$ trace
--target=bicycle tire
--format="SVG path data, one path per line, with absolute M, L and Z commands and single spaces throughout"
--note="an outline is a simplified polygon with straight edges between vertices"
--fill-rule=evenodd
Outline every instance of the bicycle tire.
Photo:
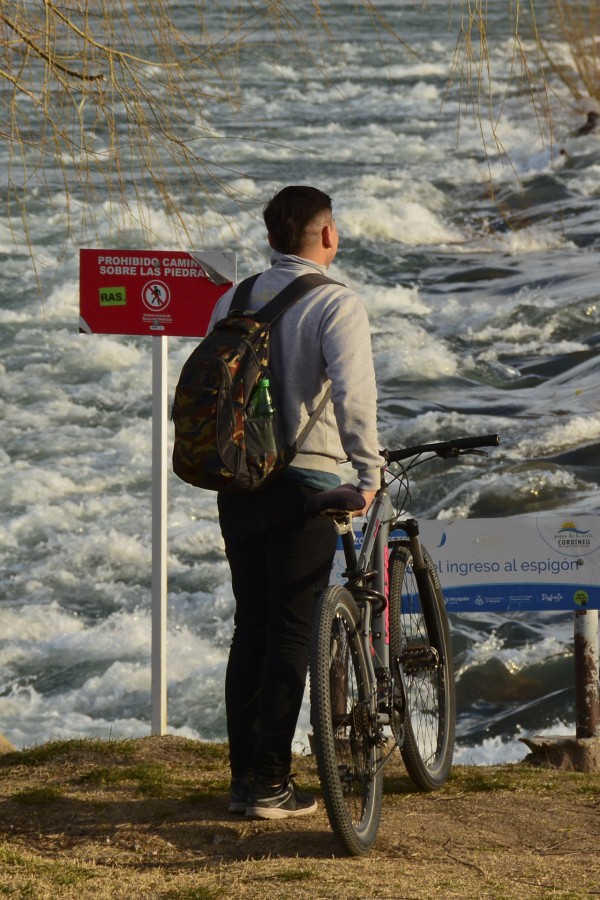
M 381 813 L 382 782 L 381 753 L 376 715 L 376 689 L 371 685 L 363 641 L 360 634 L 361 616 L 358 606 L 348 590 L 340 586 L 332 586 L 327 589 L 320 599 L 315 617 L 312 641 L 310 670 L 311 714 L 314 736 L 313 744 L 326 809 L 332 829 L 347 851 L 353 855 L 360 855 L 371 847 L 377 835 Z
M 428 597 L 420 595 L 412 568 L 412 554 L 409 542 L 392 543 L 389 564 L 390 659 L 393 667 L 400 667 L 404 689 L 404 728 L 401 752 L 405 767 L 412 781 L 422 790 L 430 791 L 442 787 L 449 775 L 453 759 L 456 716 L 455 682 L 450 631 L 443 593 L 435 567 L 427 551 L 423 548 L 431 590 Z

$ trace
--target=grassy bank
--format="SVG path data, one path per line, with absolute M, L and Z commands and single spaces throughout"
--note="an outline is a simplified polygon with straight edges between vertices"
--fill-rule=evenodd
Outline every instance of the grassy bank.
M 227 814 L 228 776 L 226 747 L 169 737 L 125 741 L 62 741 L 0 756 L 0 897 L 46 899 L 150 898 L 169 900 L 212 900 L 232 898 L 337 898 L 408 900 L 414 898 L 586 898 L 600 895 L 600 779 L 596 776 L 537 769 L 524 764 L 493 767 L 455 767 L 451 780 L 439 793 L 423 795 L 413 790 L 398 759 L 387 771 L 381 832 L 375 847 L 365 858 L 346 858 L 335 841 L 321 803 L 318 815 L 290 822 L 257 822 Z M 297 758 L 295 768 L 301 787 L 320 792 L 312 758 Z

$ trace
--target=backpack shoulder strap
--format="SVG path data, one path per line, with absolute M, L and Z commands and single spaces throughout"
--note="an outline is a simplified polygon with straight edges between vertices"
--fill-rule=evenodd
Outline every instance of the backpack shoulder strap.
M 262 321 L 273 323 L 296 301 L 311 290 L 325 284 L 339 284 L 321 273 L 315 272 L 299 276 L 291 282 L 278 294 L 261 309 L 256 314 L 256 318 Z
M 291 282 L 279 293 L 260 309 L 253 314 L 258 321 L 272 323 L 282 315 L 290 305 L 312 289 L 325 284 L 341 284 L 318 272 L 314 272 L 299 276 Z M 246 309 L 253 285 L 257 278 L 258 274 L 246 279 L 239 284 L 230 305 L 229 313 L 238 310 L 242 311 Z
M 261 273 L 256 273 L 256 274 L 245 279 L 238 284 L 236 288 L 228 310 L 228 314 L 232 314 L 235 310 L 243 312 L 247 307 L 253 285 Z
M 254 314 L 257 320 L 271 324 L 283 314 L 289 306 L 309 291 L 324 284 L 332 284 L 345 285 L 317 272 L 300 275 L 291 282 L 278 294 L 261 309 Z M 329 387 L 292 446 L 288 448 L 286 454 L 287 462 L 291 461 L 302 445 L 329 401 L 331 393 L 331 387 Z M 253 286 L 259 275 L 254 275 L 241 282 L 236 290 L 229 309 L 230 314 L 235 310 L 243 311 L 248 300 Z
M 314 411 L 310 414 L 309 418 L 304 427 L 298 435 L 291 450 L 290 460 L 298 452 L 323 411 L 331 395 L 331 384 L 323 396 L 321 400 Z

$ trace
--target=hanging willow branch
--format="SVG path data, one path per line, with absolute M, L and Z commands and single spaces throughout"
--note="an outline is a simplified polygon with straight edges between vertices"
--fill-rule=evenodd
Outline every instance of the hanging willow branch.
M 44 203 L 67 239 L 74 229 L 94 231 L 100 217 L 112 219 L 115 231 L 140 228 L 145 240 L 152 241 L 151 205 L 156 204 L 171 215 L 184 241 L 202 219 L 218 176 L 203 157 L 202 146 L 214 137 L 205 113 L 207 103 L 233 105 L 238 101 L 235 61 L 248 34 L 265 24 L 281 4 L 246 4 L 244 14 L 223 4 L 225 27 L 214 39 L 206 29 L 202 0 L 198 0 L 192 38 L 176 26 L 191 6 L 167 0 L 67 0 L 59 5 L 51 0 L 25 4 L 20 0 L 3 0 L 0 15 L 0 134 L 1 152 L 8 169 L 6 208 L 17 240 L 28 233 L 27 213 Z M 184 215 L 181 199 L 181 184 L 194 200 Z
M 574 99 L 580 103 L 587 103 L 588 107 L 597 109 L 600 104 L 600 5 L 592 0 L 549 0 L 550 13 L 553 26 L 553 41 L 543 34 L 539 36 L 540 49 L 548 69 L 553 71 L 565 85 Z M 561 46 L 557 51 L 557 37 Z
M 373 0 L 361 0 L 347 13 L 333 1 L 298 4 L 289 0 L 210 0 L 210 18 L 205 0 L 60 0 L 35 0 L 0 0 L 0 155 L 8 174 L 4 204 L 17 242 L 29 234 L 31 212 L 44 206 L 65 239 L 83 240 L 102 220 L 111 222 L 116 235 L 143 237 L 148 246 L 158 239 L 154 226 L 155 210 L 169 217 L 176 240 L 184 244 L 199 237 L 208 215 L 228 226 L 222 199 L 245 202 L 234 177 L 244 175 L 216 149 L 221 139 L 210 122 L 236 110 L 243 121 L 242 97 L 237 78 L 240 54 L 254 54 L 259 62 L 277 65 L 283 51 L 298 71 L 319 72 L 324 80 L 335 63 L 335 32 L 343 16 L 365 15 L 384 51 L 412 53 Z M 481 128 L 484 147 L 490 127 L 496 151 L 502 152 L 499 124 L 504 109 L 495 86 L 490 45 L 512 37 L 514 50 L 512 79 L 524 86 L 541 127 L 550 120 L 544 69 L 554 57 L 539 33 L 534 0 L 506 0 L 509 32 L 501 35 L 488 33 L 488 0 L 448 0 L 449 19 L 439 27 L 458 29 L 456 52 L 449 64 L 451 91 L 458 91 L 462 111 L 470 109 Z M 550 11 L 574 35 L 578 1 L 552 0 Z M 533 37 L 534 53 L 526 49 L 522 34 Z M 575 78 L 585 82 L 581 53 Z M 252 140 L 252 122 L 245 122 L 245 140 Z M 591 81 L 598 73 L 587 64 Z M 591 42 L 580 44 L 589 55 Z M 408 3 L 402 15 L 411 15 Z
M 20 28 L 16 22 L 10 20 L 5 14 L 0 13 L 0 20 L 4 22 L 23 42 L 27 46 L 33 51 L 35 55 L 49 63 L 52 67 L 69 76 L 75 78 L 80 78 L 84 80 L 98 80 L 104 77 L 101 73 L 94 75 L 83 73 L 70 68 L 64 64 L 55 56 L 48 53 Z M 14 83 L 14 79 L 2 72 L 8 78 Z

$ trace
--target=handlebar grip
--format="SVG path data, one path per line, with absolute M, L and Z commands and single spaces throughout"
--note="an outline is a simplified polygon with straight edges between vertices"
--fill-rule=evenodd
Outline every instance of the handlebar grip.
M 500 436 L 497 434 L 491 434 L 472 438 L 462 438 L 446 442 L 449 446 L 453 446 L 459 449 L 475 449 L 485 447 L 489 447 L 498 446 L 500 443 Z
M 383 451 L 382 455 L 390 462 L 398 461 L 427 452 L 443 457 L 458 455 L 458 451 L 472 450 L 485 447 L 492 447 L 500 445 L 500 437 L 497 433 L 467 438 L 459 438 L 447 441 L 420 445 L 392 451 Z

